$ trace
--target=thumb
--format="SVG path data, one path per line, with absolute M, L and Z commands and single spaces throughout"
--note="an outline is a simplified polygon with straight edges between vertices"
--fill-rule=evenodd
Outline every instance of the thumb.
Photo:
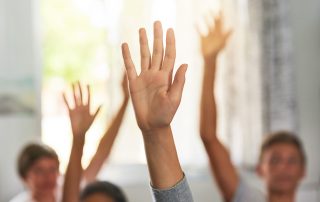
M 182 94 L 185 81 L 185 76 L 187 69 L 188 65 L 186 64 L 182 64 L 178 69 L 176 73 L 172 84 L 168 93 L 169 97 L 174 100 L 178 100 L 180 101 Z
M 225 33 L 225 37 L 224 38 L 226 42 L 232 34 L 233 32 L 233 30 L 229 30 L 229 31 Z
M 97 109 L 93 116 L 92 115 L 93 119 L 91 120 L 94 120 L 101 109 L 102 105 L 100 105 Z

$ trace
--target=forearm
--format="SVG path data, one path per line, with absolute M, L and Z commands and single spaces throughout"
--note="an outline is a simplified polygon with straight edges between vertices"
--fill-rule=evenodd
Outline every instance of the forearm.
M 79 200 L 80 186 L 82 171 L 81 159 L 82 157 L 84 142 L 84 138 L 82 139 L 74 139 L 72 145 L 69 162 L 66 172 L 63 190 L 63 202 L 78 202 Z
M 217 137 L 217 112 L 215 99 L 214 92 L 215 85 L 216 63 L 216 58 L 213 59 L 215 60 L 205 61 L 205 69 L 202 89 L 201 106 L 200 125 L 200 129 L 201 137 L 208 155 L 209 157 L 211 168 L 219 187 L 223 194 L 226 201 L 231 201 L 234 194 L 236 190 L 238 183 L 238 176 L 234 167 L 232 164 L 229 153 L 222 143 L 221 143 Z
M 215 99 L 214 94 L 215 79 L 216 69 L 216 59 L 214 58 L 209 60 L 205 60 L 205 64 L 203 80 L 202 85 L 200 113 L 200 134 L 203 141 L 209 141 L 214 138 L 216 138 L 216 129 L 217 121 L 216 119 L 217 115 Z
M 170 125 L 169 127 L 147 132 L 143 132 L 144 142 L 149 171 L 151 179 L 152 186 L 158 189 L 164 189 L 169 188 L 175 185 L 183 178 L 183 174 L 178 158 L 171 129 Z
M 126 109 L 128 103 L 128 99 L 126 98 L 123 102 L 118 112 L 112 122 L 109 128 L 107 129 L 100 142 L 98 148 L 89 165 L 85 171 L 84 170 L 84 175 L 83 175 L 86 181 L 87 182 L 91 182 L 95 180 L 97 175 L 99 172 L 106 159 L 108 158 L 115 140 L 120 128 Z
M 232 201 L 234 195 L 237 189 L 237 188 L 239 181 L 238 173 L 237 172 L 231 161 L 229 152 L 228 151 L 224 146 L 218 139 L 214 139 L 213 141 L 204 143 L 206 151 L 208 155 L 209 160 L 211 169 L 219 188 L 223 195 L 226 201 Z

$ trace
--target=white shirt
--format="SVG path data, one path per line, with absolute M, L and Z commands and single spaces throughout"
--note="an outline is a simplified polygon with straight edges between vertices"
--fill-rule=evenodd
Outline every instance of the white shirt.
M 33 199 L 32 200 L 32 195 L 30 191 L 29 190 L 25 190 L 14 197 L 8 202 L 38 202 Z M 56 191 L 55 195 L 56 201 L 57 202 L 61 202 L 62 199 L 63 185 L 64 178 L 61 175 L 58 179 Z
M 235 195 L 233 199 L 233 202 L 266 202 L 267 200 L 266 195 L 261 191 L 257 188 L 250 185 L 245 181 L 240 178 L 240 182 L 237 188 L 236 194 Z

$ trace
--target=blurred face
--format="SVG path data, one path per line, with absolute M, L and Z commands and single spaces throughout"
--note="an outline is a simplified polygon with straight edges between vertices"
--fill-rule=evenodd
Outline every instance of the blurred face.
M 107 196 L 104 194 L 98 193 L 94 193 L 96 194 L 93 194 L 86 198 L 83 202 L 115 202 L 112 198 Z
M 57 180 L 59 173 L 59 166 L 58 162 L 54 159 L 53 158 L 43 157 L 36 161 L 34 164 L 29 170 L 24 180 L 28 187 L 32 192 L 33 194 L 37 195 L 41 195 L 54 194 L 57 182 Z
M 263 153 L 262 158 L 257 170 L 259 175 L 263 178 L 267 185 L 268 191 L 271 192 L 284 194 L 289 193 L 294 193 L 300 181 L 304 175 L 304 165 L 302 161 L 302 158 L 298 150 L 294 145 L 283 143 L 274 144 Z

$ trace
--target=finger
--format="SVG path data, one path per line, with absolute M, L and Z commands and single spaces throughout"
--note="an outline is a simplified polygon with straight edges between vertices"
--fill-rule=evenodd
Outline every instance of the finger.
M 169 86 L 170 87 L 172 83 L 172 79 L 173 69 L 169 72 L 168 82 Z
M 161 69 L 160 68 L 162 64 L 163 56 L 164 49 L 163 51 L 163 34 L 161 22 L 157 21 L 154 24 L 154 39 L 153 48 L 152 61 L 151 68 L 157 69 Z
M 93 121 L 94 120 L 100 111 L 102 107 L 102 105 L 100 105 L 92 117 L 93 117 Z
M 129 81 L 130 81 L 136 78 L 137 76 L 136 70 L 132 60 L 131 57 L 130 51 L 127 43 L 123 43 L 122 46 L 122 53 L 124 62 L 128 77 Z
M 66 97 L 66 94 L 64 93 L 63 94 L 62 93 L 63 99 L 69 111 L 71 110 L 69 103 Z
M 203 33 L 201 32 L 200 25 L 199 24 L 195 24 L 195 28 L 197 33 L 200 37 L 203 37 Z
M 75 107 L 80 105 L 79 101 L 78 100 L 76 89 L 76 87 L 74 83 L 72 85 L 72 89 L 73 93 L 74 103 Z
M 229 39 L 228 38 L 232 35 L 233 31 L 234 30 L 228 30 L 230 31 L 226 32 L 225 37 L 225 41 Z
M 146 31 L 144 28 L 141 28 L 139 31 L 139 38 L 140 46 L 141 64 L 141 71 L 143 71 L 147 70 L 150 66 L 151 58 L 150 51 L 149 49 L 147 36 Z
M 207 32 L 209 33 L 213 31 L 215 25 L 214 25 L 212 20 L 210 16 L 211 15 L 206 15 L 205 18 L 205 23 L 207 26 Z
M 186 64 L 184 64 L 180 66 L 175 75 L 175 77 L 170 89 L 168 93 L 170 98 L 174 100 L 178 100 L 180 101 L 182 94 L 185 81 L 185 76 L 187 69 L 188 65 Z
M 222 13 L 218 13 L 220 14 L 216 16 L 215 19 L 215 25 L 216 29 L 222 31 L 223 27 L 223 22 L 224 24 L 223 19 Z
M 128 92 L 128 81 L 126 73 L 124 73 L 122 81 L 122 89 L 124 94 L 128 94 L 129 90 Z
M 124 87 L 128 85 L 128 81 L 126 73 L 123 73 L 122 82 L 122 87 Z
M 176 55 L 176 53 L 175 38 L 173 29 L 169 28 L 166 35 L 166 43 L 165 56 L 163 62 L 162 69 L 168 71 L 168 72 L 172 72 L 172 69 L 173 71 Z
M 223 20 L 224 17 L 223 14 L 222 10 L 220 10 L 218 15 L 221 20 Z
M 200 43 L 202 44 L 205 38 L 205 36 L 201 30 L 200 25 L 198 24 L 196 24 L 195 27 L 196 30 L 200 39 Z
M 222 19 L 223 17 L 223 13 L 221 9 L 220 11 L 219 9 L 218 14 L 214 14 L 216 13 L 212 10 L 210 13 L 210 14 L 214 20 Z
M 79 102 L 82 106 L 83 104 L 83 97 L 81 85 L 79 80 L 77 83 L 79 93 L 79 97 L 78 100 L 79 98 Z
M 86 85 L 87 91 L 87 105 L 90 106 L 91 100 L 90 86 L 88 85 Z

